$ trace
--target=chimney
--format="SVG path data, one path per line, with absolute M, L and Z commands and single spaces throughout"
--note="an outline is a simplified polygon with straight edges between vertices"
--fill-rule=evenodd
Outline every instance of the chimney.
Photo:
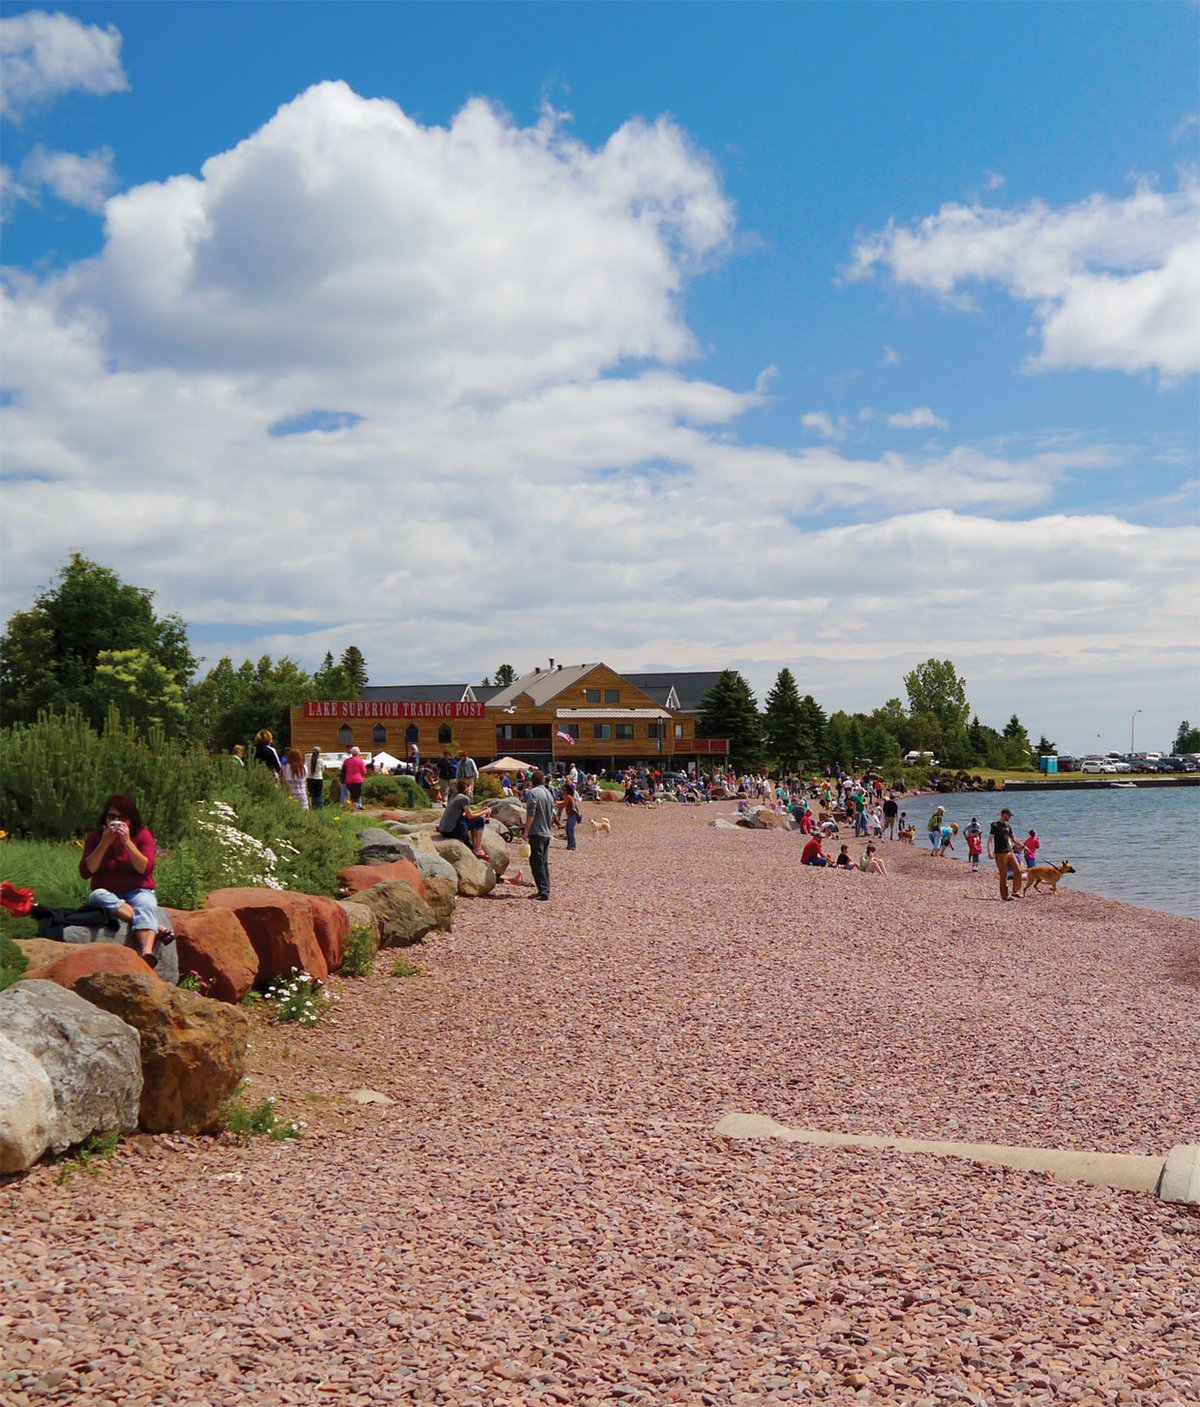
M 549 661 L 549 665 L 550 671 L 553 671 L 555 667 L 555 661 L 553 657 L 550 657 Z

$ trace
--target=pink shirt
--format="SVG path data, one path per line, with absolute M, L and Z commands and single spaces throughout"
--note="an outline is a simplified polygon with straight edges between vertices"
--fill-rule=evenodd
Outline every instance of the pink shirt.
M 343 779 L 347 785 L 360 783 L 364 781 L 366 774 L 366 765 L 360 756 L 350 755 L 343 764 Z

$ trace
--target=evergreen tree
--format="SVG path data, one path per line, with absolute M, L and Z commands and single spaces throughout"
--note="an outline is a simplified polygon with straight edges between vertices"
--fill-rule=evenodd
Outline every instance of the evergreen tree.
M 737 769 L 759 767 L 762 761 L 761 726 L 755 698 L 747 682 L 736 670 L 723 670 L 716 682 L 700 701 L 699 735 L 703 737 L 723 737 L 729 740 L 729 761 Z
M 827 717 L 810 693 L 801 700 L 801 724 L 802 728 L 801 749 L 801 757 L 811 767 L 819 766 L 827 760 L 826 743 Z
M 803 708 L 794 677 L 787 667 L 780 670 L 774 685 L 767 696 L 762 722 L 763 736 L 768 755 L 779 769 L 793 770 L 804 755 L 804 725 Z
M 37 597 L 32 607 L 11 617 L 0 645 L 0 690 L 4 695 L 6 723 L 32 721 L 43 707 L 58 710 L 77 704 L 94 728 L 103 725 L 108 705 L 93 689 L 100 653 L 136 651 L 163 671 L 164 681 L 185 690 L 198 664 L 189 647 L 186 628 L 179 616 L 156 617 L 152 608 L 153 592 L 126 584 L 113 572 L 74 552 L 59 572 L 56 583 Z M 182 718 L 172 710 L 175 726 L 182 726 Z
M 190 690 L 190 708 L 207 746 L 218 751 L 228 750 L 235 742 L 249 743 L 260 729 L 267 728 L 275 735 L 276 746 L 290 742 L 290 708 L 306 702 L 316 694 L 315 680 L 287 656 L 276 663 L 264 655 L 256 664 L 246 661 L 235 669 L 228 657 L 222 658 L 203 680 Z
M 495 672 L 495 685 L 502 688 L 509 686 L 514 683 L 517 677 L 516 671 L 512 665 L 506 663 L 500 665 Z
M 1039 758 L 1043 755 L 1055 755 L 1057 752 L 1057 747 L 1055 743 L 1047 739 L 1043 733 L 1039 738 L 1036 750 Z
M 1172 746 L 1172 754 L 1179 755 L 1200 752 L 1200 728 L 1193 728 L 1185 718 L 1180 724 Z
M 343 653 L 340 663 L 349 678 L 353 694 L 360 694 L 369 681 L 365 659 L 357 646 L 351 645 Z

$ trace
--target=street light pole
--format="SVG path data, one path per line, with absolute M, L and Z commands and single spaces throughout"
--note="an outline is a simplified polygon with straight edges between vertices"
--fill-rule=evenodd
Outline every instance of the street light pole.
M 1130 750 L 1131 754 L 1135 752 L 1135 724 L 1136 716 L 1142 711 L 1140 708 L 1133 711 L 1131 718 L 1131 743 Z

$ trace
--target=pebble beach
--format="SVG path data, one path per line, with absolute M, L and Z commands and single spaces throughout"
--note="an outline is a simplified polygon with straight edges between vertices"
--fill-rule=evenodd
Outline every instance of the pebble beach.
M 933 1156 L 724 1140 L 712 1130 L 732 1110 L 829 1131 L 1156 1154 L 1200 1139 L 1200 924 L 1087 895 L 1069 875 L 1057 893 L 1000 904 L 994 868 L 933 860 L 920 845 L 881 844 L 887 877 L 800 868 L 796 833 L 712 829 L 732 804 L 633 810 L 616 803 L 585 810 L 612 819 L 609 837 L 581 825 L 578 853 L 552 848 L 552 902 L 528 903 L 521 888 L 459 903 L 452 932 L 378 957 L 373 978 L 339 980 L 335 1014 L 314 1029 L 254 1024 L 249 1097 L 276 1096 L 281 1113 L 308 1125 L 292 1143 L 133 1135 L 98 1173 L 58 1184 L 52 1165 L 0 1186 L 0 1402 L 192 1407 L 423 1402 L 465 1407 L 806 1403 L 1193 1404 L 1200 1400 L 1200 1212 L 1150 1197 Z M 422 968 L 409 978 L 388 975 L 398 954 Z M 365 1087 L 393 1101 L 356 1105 L 347 1095 Z

